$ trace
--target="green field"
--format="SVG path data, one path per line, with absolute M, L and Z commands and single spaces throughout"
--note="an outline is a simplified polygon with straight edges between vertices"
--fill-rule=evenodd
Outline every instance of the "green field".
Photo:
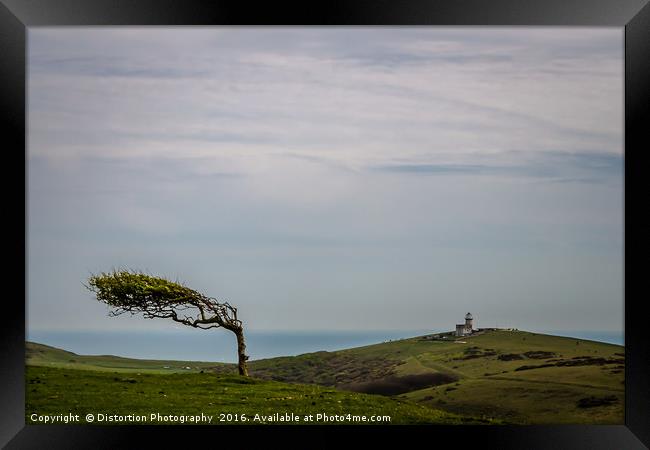
M 221 371 L 236 373 L 232 364 L 190 361 L 158 360 L 148 360 L 125 358 L 110 355 L 94 356 L 80 355 L 50 346 L 31 342 L 26 342 L 26 361 L 28 365 L 71 369 L 130 373 L 136 371 L 142 373 L 160 374 L 169 373 L 188 373 L 204 371 Z
M 157 417 L 150 421 L 150 414 L 189 416 L 204 415 L 213 417 L 209 424 L 323 424 L 327 423 L 348 424 L 483 424 L 492 422 L 437 410 L 410 401 L 343 391 L 314 385 L 300 385 L 211 373 L 172 373 L 163 375 L 152 373 L 132 373 L 55 368 L 39 366 L 26 366 L 26 423 L 35 423 L 31 419 L 32 414 L 53 416 L 72 413 L 80 416 L 80 423 L 88 423 L 85 418 L 87 413 L 110 415 L 145 415 L 147 424 L 171 424 L 167 419 Z M 291 414 L 301 417 L 300 421 L 281 421 L 279 416 L 286 417 Z M 116 420 L 102 423 L 120 425 L 132 423 Z M 333 417 L 327 422 L 322 418 L 318 421 L 318 413 Z M 381 416 L 380 421 L 370 422 L 370 416 Z M 314 416 L 313 422 L 301 419 L 310 414 Z M 360 416 L 367 416 L 367 422 L 362 422 Z
M 459 339 L 449 335 L 424 336 L 334 352 L 318 352 L 296 356 L 250 361 L 251 380 L 243 380 L 235 375 L 236 365 L 207 362 L 139 360 L 107 356 L 82 356 L 34 343 L 27 344 L 27 414 L 38 412 L 84 411 L 100 408 L 122 414 L 155 409 L 180 414 L 201 412 L 243 414 L 283 412 L 302 414 L 319 412 L 392 415 L 392 423 L 483 423 L 558 424 L 563 423 L 622 424 L 624 407 L 624 347 L 616 345 L 519 331 L 498 330 Z

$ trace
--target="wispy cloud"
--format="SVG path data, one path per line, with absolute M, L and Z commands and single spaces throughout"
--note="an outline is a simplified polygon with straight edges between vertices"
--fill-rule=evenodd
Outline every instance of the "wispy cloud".
M 621 28 L 352 28 L 36 28 L 28 30 L 29 327 L 46 326 L 55 315 L 61 327 L 73 327 L 80 316 L 98 328 L 113 326 L 79 288 L 79 278 L 88 271 L 123 265 L 176 275 L 211 292 L 237 300 L 252 327 L 357 327 L 359 316 L 369 328 L 430 327 L 432 316 L 452 324 L 460 306 L 483 309 L 484 320 L 494 310 L 522 328 L 545 319 L 551 330 L 559 317 L 585 307 L 600 311 L 576 326 L 612 328 L 611 321 L 621 319 L 623 134 L 623 36 Z
M 394 173 L 422 175 L 458 175 L 510 177 L 535 180 L 540 179 L 548 181 L 566 183 L 570 182 L 587 183 L 613 183 L 620 186 L 623 180 L 624 159 L 621 155 L 606 153 L 571 153 L 555 151 L 537 153 L 517 164 L 498 164 L 504 159 L 502 155 L 491 155 L 492 164 L 440 164 L 420 162 L 416 164 L 397 163 L 370 167 L 371 171 Z
M 473 154 L 516 148 L 512 162 L 523 155 L 557 148 L 573 154 L 585 148 L 622 155 L 621 49 L 615 38 L 621 30 L 515 30 L 383 29 L 369 30 L 344 28 L 335 30 L 200 29 L 177 34 L 172 30 L 80 30 L 74 33 L 64 30 L 37 29 L 30 31 L 30 152 L 52 158 L 89 153 L 175 157 L 233 154 L 248 148 L 266 155 L 288 153 L 344 159 L 352 166 L 385 164 L 398 152 L 402 157 L 426 153 L 440 164 L 474 165 Z

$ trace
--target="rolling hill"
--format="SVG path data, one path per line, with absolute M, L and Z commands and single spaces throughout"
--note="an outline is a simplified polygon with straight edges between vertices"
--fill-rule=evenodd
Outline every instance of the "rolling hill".
M 486 330 L 474 335 L 457 339 L 451 333 L 423 336 L 333 352 L 316 352 L 296 356 L 250 361 L 250 372 L 257 390 L 285 389 L 293 390 L 325 389 L 354 401 L 396 401 L 420 411 L 422 407 L 435 414 L 430 423 L 461 422 L 463 417 L 476 423 L 492 421 L 521 424 L 551 424 L 566 423 L 623 424 L 624 380 L 624 347 L 591 341 L 519 331 Z M 67 370 L 68 378 L 103 377 L 110 382 L 117 374 L 143 378 L 154 384 L 187 377 L 186 383 L 196 383 L 203 378 L 212 377 L 219 383 L 229 383 L 236 370 L 235 365 L 205 362 L 140 360 L 108 356 L 83 356 L 34 343 L 27 343 L 28 376 L 33 376 L 35 368 L 48 368 L 47 376 L 55 377 Z M 413 413 L 394 423 L 412 423 L 420 413 Z M 28 404 L 36 405 L 37 395 L 27 390 Z M 123 388 L 133 387 L 128 382 L 117 384 Z

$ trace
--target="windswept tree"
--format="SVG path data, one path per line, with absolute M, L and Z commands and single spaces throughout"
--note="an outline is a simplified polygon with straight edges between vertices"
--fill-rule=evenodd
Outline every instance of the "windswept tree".
M 237 339 L 239 375 L 248 376 L 247 363 L 248 357 L 245 353 L 245 344 L 242 321 L 237 318 L 237 309 L 226 302 L 220 302 L 213 298 L 204 295 L 179 283 L 137 272 L 122 270 L 89 276 L 87 288 L 95 294 L 98 300 L 113 308 L 108 315 L 117 316 L 125 313 L 142 314 L 145 319 L 166 318 L 185 325 L 201 329 L 224 328 L 233 332 Z

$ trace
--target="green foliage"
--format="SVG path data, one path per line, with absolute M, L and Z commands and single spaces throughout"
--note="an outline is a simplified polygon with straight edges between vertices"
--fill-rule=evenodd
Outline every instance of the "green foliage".
M 144 311 L 151 308 L 163 308 L 184 305 L 195 305 L 206 297 L 202 294 L 177 282 L 173 282 L 164 278 L 152 276 L 142 273 L 123 270 L 115 270 L 109 273 L 103 273 L 89 277 L 87 288 L 96 294 L 97 300 L 119 309 Z

